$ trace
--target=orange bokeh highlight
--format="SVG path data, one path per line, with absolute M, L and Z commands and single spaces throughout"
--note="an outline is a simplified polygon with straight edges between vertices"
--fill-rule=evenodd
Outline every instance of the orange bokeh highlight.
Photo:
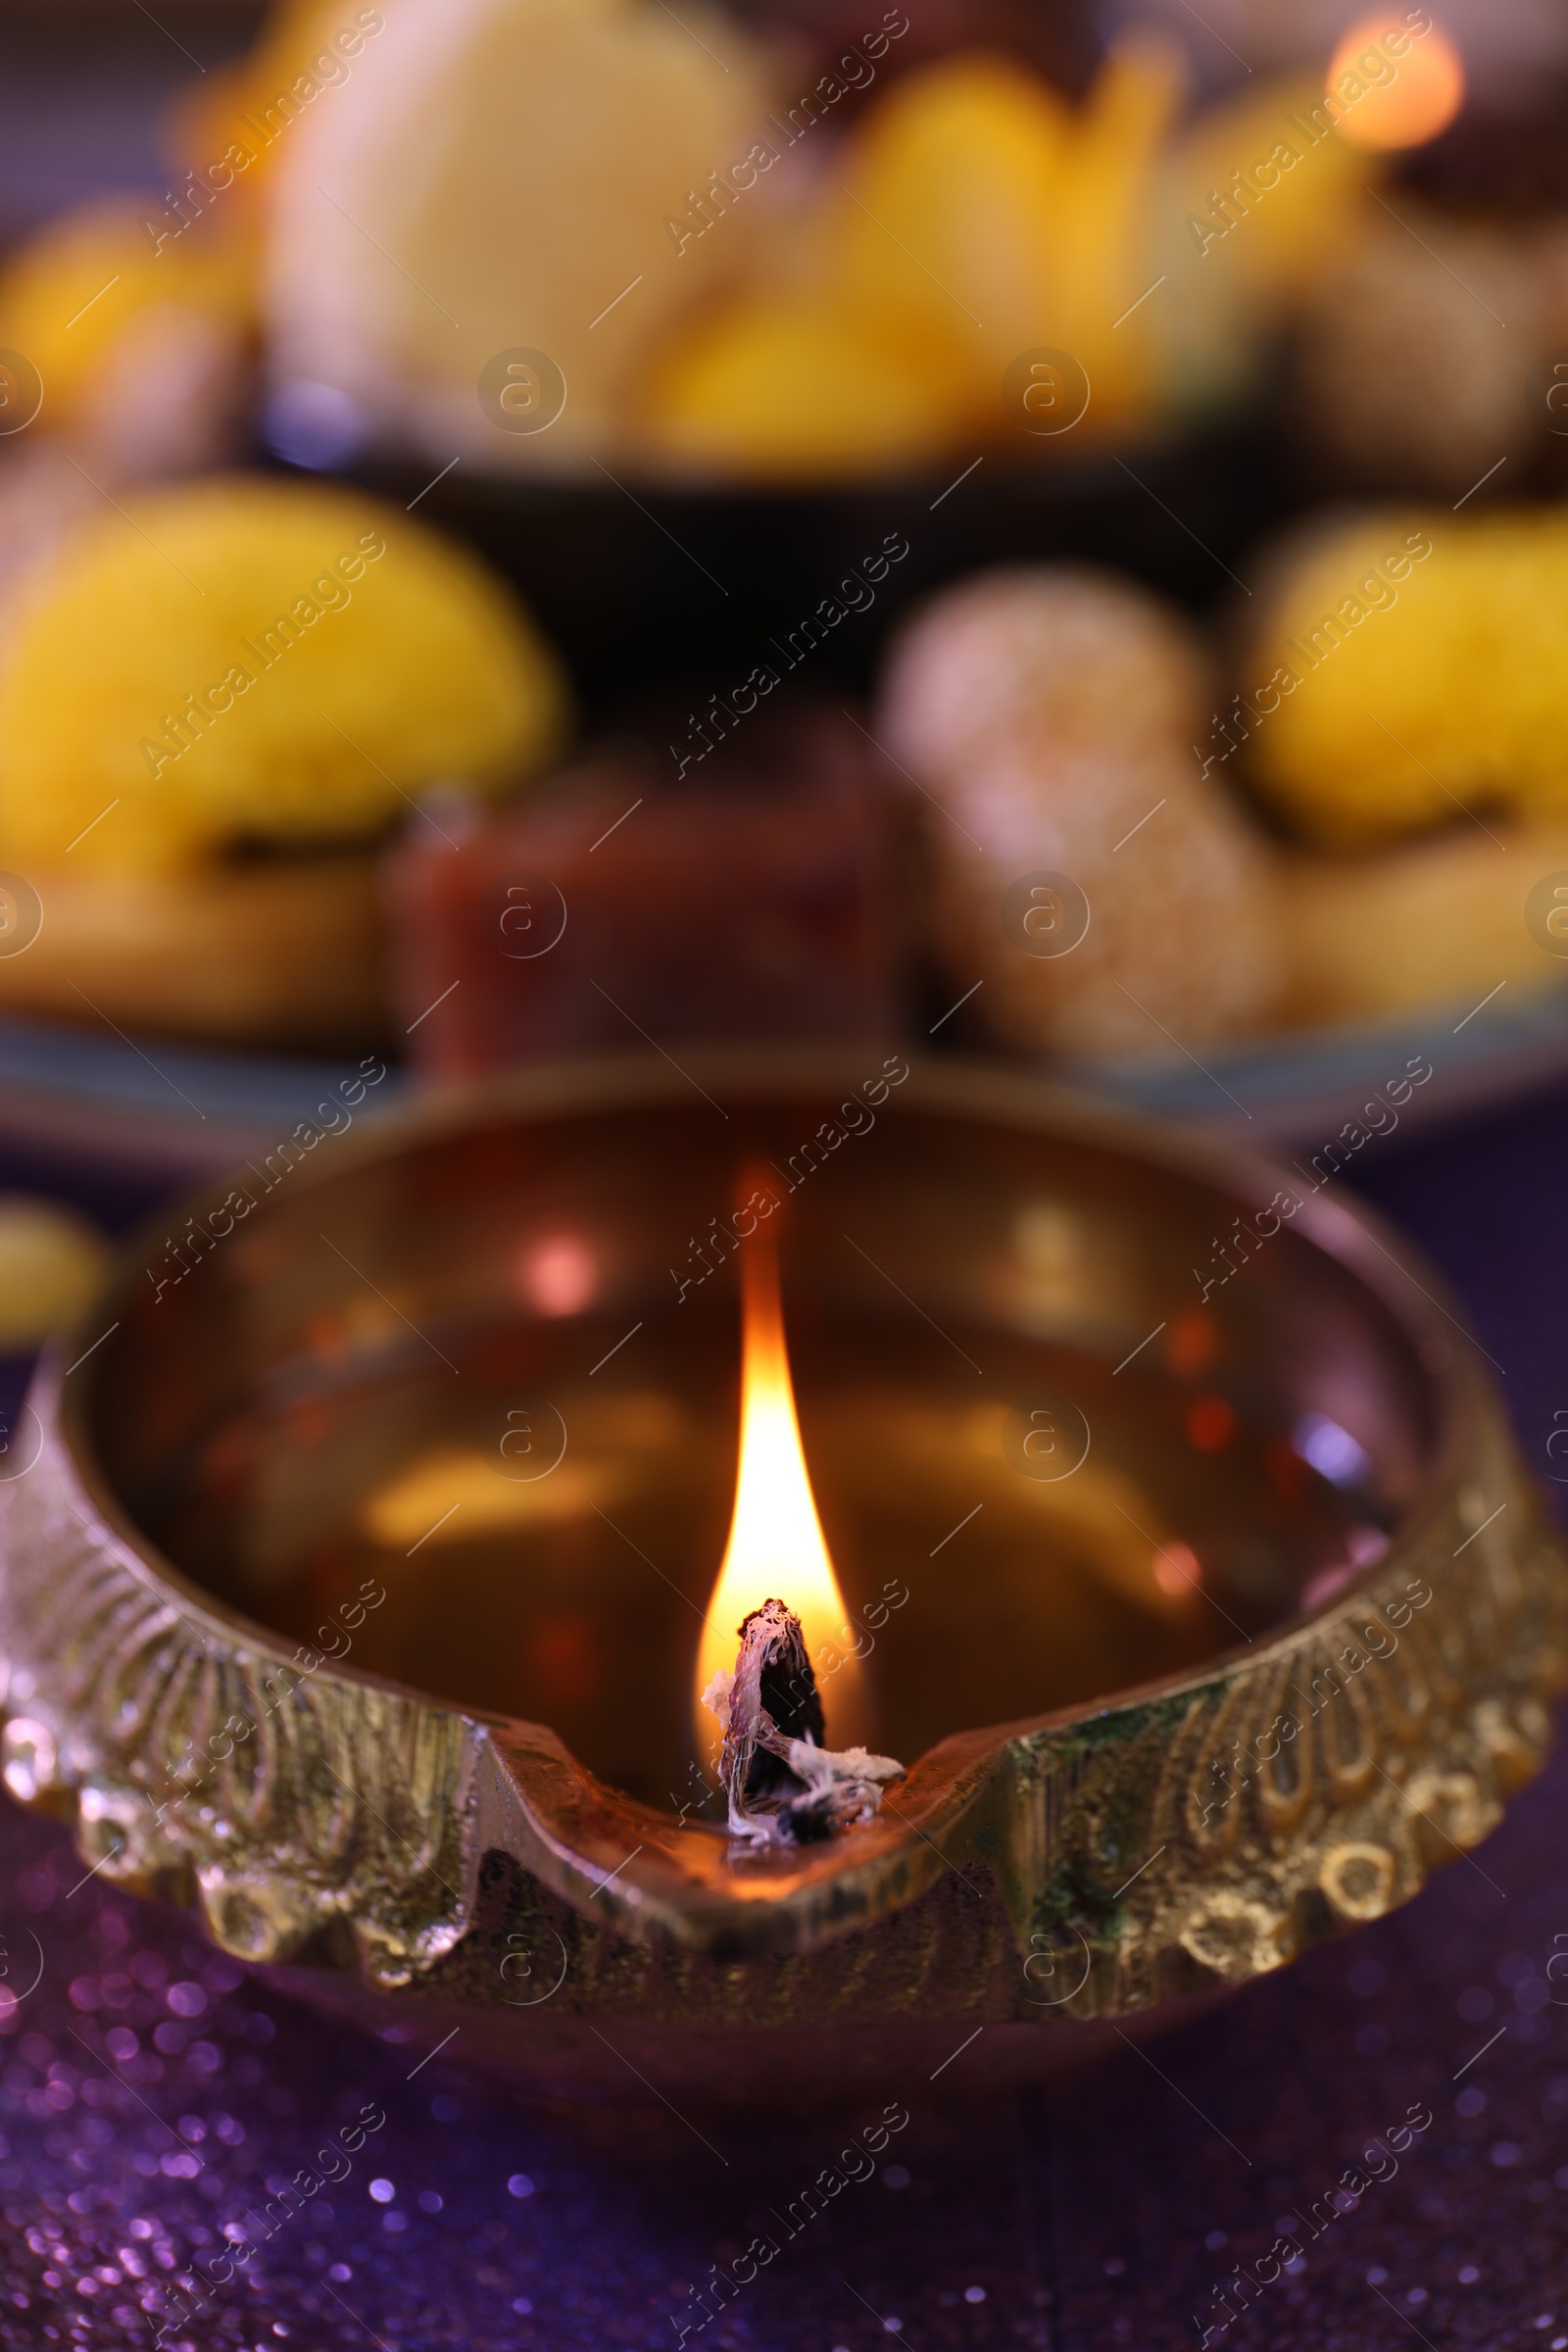
M 1156 1550 L 1152 1563 L 1154 1580 L 1162 1592 L 1173 1597 L 1189 1597 L 1201 1590 L 1202 1578 L 1201 1564 L 1193 1548 L 1177 1539 Z
M 1395 151 L 1420 145 L 1439 135 L 1457 116 L 1465 95 L 1465 72 L 1456 45 L 1434 22 L 1424 34 L 1415 31 L 1410 20 L 1427 12 L 1387 10 L 1359 19 L 1341 39 L 1328 70 L 1325 91 L 1338 104 L 1340 135 L 1349 144 L 1371 151 Z
M 516 1283 L 526 1302 L 541 1314 L 554 1318 L 578 1314 L 593 1300 L 598 1287 L 598 1269 L 592 1251 L 580 1237 L 568 1231 L 546 1236 L 530 1245 L 519 1256 L 515 1268 Z
M 1187 1417 L 1188 1434 L 1193 1445 L 1203 1452 L 1218 1452 L 1228 1444 L 1236 1428 L 1236 1415 L 1229 1402 L 1217 1395 L 1207 1394 L 1196 1399 L 1190 1408 Z
M 1195 1311 L 1178 1320 L 1171 1329 L 1167 1343 L 1168 1362 L 1178 1375 L 1190 1377 L 1203 1370 L 1218 1352 L 1219 1336 L 1211 1316 Z

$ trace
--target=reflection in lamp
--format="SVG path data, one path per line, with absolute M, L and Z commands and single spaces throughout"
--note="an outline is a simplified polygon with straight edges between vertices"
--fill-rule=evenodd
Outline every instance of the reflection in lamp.
M 578 1234 L 556 1233 L 532 1243 L 518 1255 L 517 1283 L 526 1301 L 542 1314 L 554 1318 L 578 1314 L 593 1300 L 598 1285 L 597 1267 L 592 1253 Z
M 1341 1489 L 1362 1487 L 1370 1482 L 1373 1464 L 1362 1446 L 1348 1431 L 1327 1415 L 1311 1411 L 1298 1419 L 1292 1430 L 1292 1444 L 1296 1451 L 1326 1479 Z
M 362 1529 L 372 1542 L 394 1551 L 463 1543 L 488 1532 L 576 1518 L 593 1504 L 611 1499 L 615 1486 L 604 1464 L 589 1469 L 568 1460 L 548 1477 L 526 1484 L 509 1480 L 497 1459 L 468 1447 L 445 1446 L 424 1454 L 366 1500 L 359 1515 Z
M 1152 1565 L 1154 1579 L 1164 1592 L 1173 1596 L 1185 1596 L 1200 1588 L 1202 1575 L 1201 1563 L 1190 1545 L 1178 1540 L 1172 1540 L 1156 1553 Z

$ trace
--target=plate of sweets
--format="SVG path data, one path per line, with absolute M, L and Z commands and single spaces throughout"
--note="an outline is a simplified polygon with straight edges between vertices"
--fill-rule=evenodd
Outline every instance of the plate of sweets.
M 1553 659 L 1568 602 L 1556 338 L 1568 349 L 1568 195 L 1548 170 L 1555 139 L 1512 97 L 1513 153 L 1548 159 L 1480 220 L 1494 132 L 1448 33 L 1417 7 L 1222 86 L 1155 24 L 1105 41 L 1073 11 L 865 12 L 817 3 L 672 15 L 654 0 L 407 0 L 395 10 L 278 9 L 251 51 L 177 97 L 168 140 L 191 164 L 177 192 L 101 195 L 45 222 L 0 269 L 0 1123 L 18 1146 L 178 1175 L 322 1126 L 349 1082 L 370 1102 L 522 1061 L 726 1041 L 879 1039 L 1050 1068 L 1128 1103 L 1284 1137 L 1345 1163 L 1371 1132 L 1539 1082 L 1568 1061 L 1568 698 Z M 1400 428 L 1386 307 L 1455 386 Z M 1484 324 L 1508 302 L 1531 322 L 1525 338 Z

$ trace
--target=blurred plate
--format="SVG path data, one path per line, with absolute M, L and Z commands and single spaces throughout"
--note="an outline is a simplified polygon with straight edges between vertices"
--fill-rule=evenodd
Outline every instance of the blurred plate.
M 135 1039 L 8 1016 L 0 1021 L 0 1147 L 52 1165 L 131 1177 L 173 1188 L 195 1184 L 276 1147 L 358 1074 L 358 1056 L 319 1060 L 193 1047 L 157 1038 Z M 368 1096 L 357 1117 L 381 1113 L 408 1091 L 404 1074 L 391 1069 Z
M 1079 1084 L 1127 1105 L 1165 1116 L 1226 1127 L 1256 1141 L 1310 1150 L 1334 1141 L 1345 1123 L 1358 1118 L 1391 1082 L 1427 1065 L 1432 1075 L 1416 1085 L 1397 1116 L 1401 1127 L 1469 1114 L 1548 1083 L 1568 1070 L 1568 989 L 1510 990 L 1506 987 L 1488 1004 L 1429 1005 L 1385 1024 L 1298 1032 L 1206 1049 L 1201 1059 L 1076 1064 L 1069 1073 Z
M 1568 990 L 1496 998 L 1477 1011 L 1439 1006 L 1381 1027 L 1320 1032 L 1209 1049 L 1200 1060 L 1055 1065 L 1049 1071 L 1133 1109 L 1232 1130 L 1257 1143 L 1308 1153 L 1328 1144 L 1396 1079 L 1426 1064 L 1432 1072 L 1397 1112 L 1400 1127 L 1471 1114 L 1568 1073 Z M 269 1152 L 356 1074 L 355 1056 L 337 1062 L 191 1048 L 158 1039 L 124 1040 L 35 1021 L 0 1020 L 0 1147 L 68 1167 L 128 1175 L 172 1188 L 194 1183 Z M 354 1115 L 382 1116 L 414 1091 L 409 1075 L 393 1068 Z

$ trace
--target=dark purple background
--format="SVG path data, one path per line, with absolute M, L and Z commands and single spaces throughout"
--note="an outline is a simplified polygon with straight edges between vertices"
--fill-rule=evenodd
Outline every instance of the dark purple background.
M 1568 1993 L 1544 1973 L 1568 1919 L 1564 1755 L 1473 1857 L 1458 1859 L 1401 1913 L 1251 1987 L 1219 2011 L 1066 2088 L 969 2106 L 941 2105 L 925 2081 L 899 2086 L 909 2126 L 691 2345 L 808 2352 L 1039 2346 L 1056 2352 L 1194 2345 L 1228 2271 L 1265 2256 L 1279 2222 L 1329 2192 L 1368 2139 L 1422 2104 L 1435 2118 L 1389 2179 L 1323 2231 L 1304 2262 L 1212 2342 L 1230 2352 L 1568 2347 Z M 417 2073 L 399 2046 L 332 2029 L 255 1987 L 176 1917 L 89 1882 L 57 1829 L 11 1812 L 0 1818 L 0 1903 L 11 1987 L 45 1968 L 0 2043 L 0 2200 L 7 2225 L 0 2330 L 5 2346 L 150 2342 L 142 2305 L 160 2266 L 205 2255 L 369 2099 L 386 2112 L 342 2183 L 319 2193 L 172 2343 L 249 2346 L 540 2347 L 542 2352 L 673 2351 L 690 2288 L 741 2251 L 768 2207 L 785 2207 L 874 2112 L 831 2120 L 548 2109 L 512 2102 L 457 2064 L 461 2044 Z M 1363 1189 L 1416 1237 L 1450 1279 L 1471 1331 L 1498 1361 L 1529 1461 L 1539 1473 L 1568 1375 L 1558 1336 L 1568 1305 L 1568 1264 L 1555 1234 L 1568 1142 L 1568 1089 L 1459 1131 L 1395 1139 L 1364 1160 Z M 122 1216 L 145 1205 L 88 1190 L 87 1204 Z M 39 1170 L 0 1167 L 0 1181 L 37 1180 Z M 961 2090 L 961 2056 L 941 2088 Z

